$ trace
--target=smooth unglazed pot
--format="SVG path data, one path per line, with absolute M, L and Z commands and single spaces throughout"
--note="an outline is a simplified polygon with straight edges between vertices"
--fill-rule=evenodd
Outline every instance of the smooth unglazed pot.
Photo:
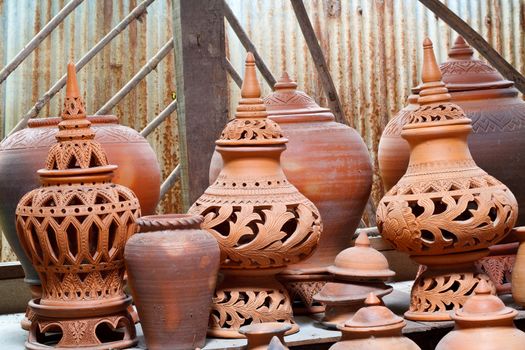
M 192 349 L 204 346 L 211 304 L 218 273 L 220 252 L 217 242 L 207 231 L 200 229 L 203 217 L 181 214 L 168 214 L 141 217 L 138 221 L 139 232 L 128 240 L 125 250 L 125 259 L 128 275 L 128 282 L 137 308 L 148 349 Z
M 441 79 L 441 73 L 436 63 L 431 41 L 427 38 L 424 42 L 424 55 L 421 91 L 418 101 L 420 107 L 410 115 L 408 122 L 403 127 L 402 136 L 410 145 L 410 159 L 407 172 L 399 181 L 380 201 L 377 212 L 378 229 L 384 238 L 398 250 L 409 254 L 412 259 L 429 268 L 417 277 L 412 288 L 410 309 L 404 316 L 414 320 L 449 320 L 452 311 L 461 307 L 479 281 L 484 280 L 489 281 L 488 276 L 476 272 L 473 262 L 489 254 L 488 247 L 501 241 L 513 228 L 518 214 L 516 198 L 506 186 L 477 166 L 468 149 L 467 138 L 472 129 L 470 120 L 459 106 L 452 103 L 447 89 Z M 496 290 L 490 281 L 492 290 Z
M 514 229 L 514 233 L 520 242 L 518 250 L 516 256 L 514 265 L 512 271 L 512 280 L 511 289 L 513 298 L 516 304 L 523 306 L 525 306 L 525 227 L 521 226 Z
M 221 337 L 243 337 L 238 331 L 240 327 L 249 324 L 275 321 L 293 323 L 293 315 L 290 298 L 284 287 L 274 277 L 289 265 L 306 259 L 314 252 L 322 231 L 321 217 L 315 205 L 299 192 L 287 179 L 280 165 L 280 155 L 286 148 L 286 141 L 278 124 L 267 118 L 267 112 L 260 95 L 260 88 L 257 80 L 253 55 L 249 53 L 246 60 L 245 75 L 241 91 L 242 97 L 237 108 L 234 119 L 227 124 L 216 144 L 224 162 L 224 166 L 216 180 L 192 206 L 188 212 L 205 216 L 203 226 L 219 241 L 222 256 L 221 271 L 225 277 L 221 284 L 217 287 L 211 312 L 209 335 Z M 298 331 L 298 326 L 294 323 L 290 332 Z
M 26 276 L 26 282 L 30 284 L 40 284 L 38 277 L 24 253 L 18 241 L 13 219 L 16 205 L 24 193 L 39 186 L 39 181 L 36 171 L 44 166 L 44 162 L 49 149 L 56 141 L 55 136 L 58 124 L 62 118 L 40 118 L 29 120 L 28 127 L 11 135 L 0 144 L 0 192 L 4 198 L 0 203 L 0 226 L 14 252 L 20 260 Z M 144 215 L 153 214 L 159 200 L 160 190 L 160 170 L 155 153 L 146 140 L 135 130 L 118 124 L 118 119 L 114 116 L 88 116 L 87 118 L 92 124 L 92 128 L 95 133 L 95 140 L 101 143 L 106 151 L 109 163 L 119 165 L 112 182 L 128 187 L 133 190 L 139 199 Z M 16 186 L 13 186 L 13 179 L 16 179 Z
M 525 145 L 525 105 L 512 81 L 505 80 L 493 67 L 482 61 L 473 57 L 473 49 L 459 36 L 449 53 L 449 59 L 440 65 L 443 81 L 447 86 L 452 101 L 463 109 L 467 117 L 472 120 L 472 133 L 467 141 L 474 161 L 483 169 L 508 186 L 517 198 L 519 209 L 525 209 L 525 182 L 520 179 L 525 167 L 525 159 L 522 155 Z M 387 125 L 380 141 L 378 154 L 381 176 L 386 189 L 390 189 L 400 179 L 407 169 L 410 151 L 408 144 L 401 136 L 401 128 L 407 123 L 409 115 L 417 106 L 417 102 L 409 98 L 409 105 L 399 112 Z M 523 214 L 518 220 L 519 225 L 525 224 L 525 210 L 522 210 Z M 412 89 L 415 94 L 419 93 L 420 87 Z
M 124 248 L 126 241 L 136 231 L 136 221 L 140 214 L 139 201 L 130 189 L 110 181 L 117 166 L 109 164 L 101 144 L 94 140 L 95 135 L 85 115 L 85 106 L 77 85 L 74 63 L 69 63 L 68 68 L 66 95 L 62 117 L 56 136 L 57 141 L 50 149 L 43 169 L 38 170 L 41 186 L 22 196 L 16 210 L 16 226 L 21 244 L 30 259 L 42 282 L 42 297 L 28 302 L 33 314 L 26 349 L 47 349 L 51 346 L 58 348 L 120 349 L 130 347 L 137 343 L 133 319 L 128 310 L 132 299 L 124 293 Z
M 515 350 L 520 350 L 524 348 L 525 340 L 525 333 L 515 327 L 513 321 L 518 313 L 516 310 L 506 306 L 497 296 L 491 295 L 491 291 L 486 283 L 480 282 L 476 288 L 473 295 L 466 302 L 462 309 L 456 311 L 452 317 L 455 322 L 455 327 L 452 331 L 445 335 L 437 345 L 436 350 L 454 350 L 458 349 L 467 350 L 492 350 L 496 349 Z
M 241 327 L 239 332 L 247 337 L 247 343 L 246 350 L 257 350 L 280 349 L 284 350 L 288 349 L 284 344 L 284 334 L 293 328 L 291 324 L 275 322 L 267 322 L 265 323 L 252 324 L 250 325 Z

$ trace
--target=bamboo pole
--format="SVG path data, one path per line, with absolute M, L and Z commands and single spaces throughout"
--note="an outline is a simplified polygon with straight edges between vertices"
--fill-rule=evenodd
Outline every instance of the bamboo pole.
M 224 57 L 224 59 L 223 64 L 225 69 L 229 74 L 231 78 L 232 78 L 239 88 L 243 87 L 242 86 L 242 79 L 240 75 L 237 72 L 227 57 Z
M 160 194 L 160 198 L 162 199 L 170 189 L 171 189 L 178 179 L 180 175 L 180 164 L 178 164 L 175 168 L 161 185 Z
M 141 136 L 146 137 L 152 132 L 169 116 L 177 109 L 177 102 L 178 101 L 174 100 L 158 115 L 140 132 Z

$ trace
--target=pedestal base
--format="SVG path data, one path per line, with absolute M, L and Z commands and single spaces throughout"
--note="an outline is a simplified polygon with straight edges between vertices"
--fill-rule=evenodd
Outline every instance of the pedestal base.
M 333 276 L 327 273 L 317 273 L 315 274 L 281 274 L 277 276 L 278 280 L 284 285 L 289 294 L 292 301 L 293 313 L 296 315 L 309 315 L 317 313 L 321 313 L 325 311 L 325 307 L 321 304 L 313 299 L 313 296 L 319 292 L 324 287 L 326 283 L 332 280 Z
M 451 314 L 457 309 L 461 308 L 468 297 L 472 294 L 479 281 L 485 280 L 492 290 L 492 294 L 496 294 L 496 289 L 494 284 L 487 275 L 476 270 L 475 261 L 488 255 L 488 250 L 436 256 L 414 256 L 410 258 L 428 268 L 418 275 L 412 286 L 410 308 L 404 315 L 408 320 L 423 321 L 447 321 L 452 319 Z
M 300 329 L 293 320 L 291 300 L 284 286 L 275 280 L 275 274 L 280 271 L 263 270 L 244 271 L 221 270 L 224 275 L 224 279 L 218 286 L 214 295 L 208 330 L 208 335 L 212 337 L 227 338 L 245 338 L 239 331 L 240 327 L 256 323 L 271 322 L 287 322 L 293 326 L 285 335 L 296 333 Z
M 29 301 L 29 306 L 33 311 L 35 316 L 31 323 L 28 340 L 25 344 L 26 349 L 42 350 L 57 349 L 90 349 L 94 350 L 109 349 L 124 349 L 137 344 L 136 332 L 132 318 L 127 308 L 131 303 L 131 296 L 122 299 L 109 302 L 101 301 L 98 307 L 95 303 L 83 307 L 77 302 L 75 307 L 67 306 L 42 305 L 39 299 Z
M 22 329 L 29 331 L 31 326 L 32 321 L 35 316 L 33 311 L 30 307 L 29 304 L 26 308 L 25 316 L 24 317 L 20 324 Z M 39 284 L 30 284 L 29 287 L 30 287 L 32 299 L 40 299 L 42 295 L 42 286 Z

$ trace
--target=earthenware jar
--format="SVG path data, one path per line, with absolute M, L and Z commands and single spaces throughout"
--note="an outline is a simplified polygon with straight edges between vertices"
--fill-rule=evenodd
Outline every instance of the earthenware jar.
M 518 212 L 516 199 L 505 185 L 479 168 L 471 157 L 467 143 L 467 138 L 472 128 L 471 122 L 460 107 L 450 102 L 448 91 L 441 79 L 441 73 L 435 60 L 431 41 L 427 38 L 424 42 L 424 57 L 421 89 L 418 100 L 419 108 L 411 114 L 401 134 L 409 143 L 411 152 L 407 172 L 399 181 L 380 201 L 377 212 L 378 228 L 382 235 L 397 250 L 408 253 L 418 264 L 427 265 L 428 269 L 417 277 L 412 288 L 410 309 L 404 316 L 415 320 L 449 320 L 451 311 L 461 307 L 476 285 L 481 280 L 489 281 L 488 276 L 476 273 L 474 262 L 488 254 L 488 247 L 497 243 L 507 235 L 515 224 Z
M 273 322 L 264 322 L 266 323 L 261 323 L 244 326 L 239 329 L 240 333 L 246 336 L 248 342 L 245 350 L 265 350 L 269 349 L 272 342 L 274 347 L 280 345 L 276 343 L 279 342 L 282 349 L 289 349 L 284 346 L 284 334 L 288 331 L 292 329 L 292 325 L 287 323 Z M 278 341 L 274 340 L 275 337 Z
M 473 295 L 466 301 L 462 309 L 456 311 L 453 317 L 455 324 L 455 328 L 445 336 L 437 345 L 436 350 L 453 350 L 457 349 L 472 350 L 490 350 L 497 349 L 514 350 L 523 349 L 525 342 L 525 333 L 515 327 L 513 321 L 518 313 L 516 310 L 506 306 L 497 296 L 491 295 L 491 291 L 488 285 L 481 281 L 476 288 Z
M 511 289 L 513 298 L 515 303 L 522 306 L 525 306 L 525 239 L 525 227 L 517 227 L 513 230 L 515 235 L 520 241 L 513 268 L 511 277 L 512 279 Z
M 280 165 L 280 155 L 286 148 L 286 141 L 278 124 L 267 118 L 267 112 L 260 96 L 260 89 L 256 76 L 253 54 L 249 53 L 246 62 L 245 75 L 241 91 L 242 98 L 239 103 L 234 119 L 227 124 L 216 144 L 225 164 L 217 179 L 193 205 L 188 212 L 205 216 L 203 226 L 219 241 L 223 261 L 221 265 L 224 281 L 217 287 L 211 314 L 209 334 L 220 337 L 240 337 L 239 328 L 250 323 L 273 322 L 293 322 L 290 297 L 283 287 L 274 277 L 289 265 L 308 258 L 316 248 L 322 229 L 320 214 L 314 205 L 289 182 Z M 291 331 L 297 331 L 298 327 L 294 324 Z
M 39 186 L 39 179 L 36 171 L 44 166 L 44 161 L 50 148 L 56 141 L 55 136 L 57 127 L 62 118 L 37 118 L 28 120 L 28 128 L 19 131 L 8 137 L 0 143 L 0 191 L 3 199 L 0 203 L 0 228 L 5 235 L 11 247 L 21 263 L 26 276 L 25 281 L 31 285 L 40 285 L 38 275 L 25 255 L 19 243 L 13 218 L 15 214 L 16 205 L 22 196 L 29 191 Z M 103 116 L 88 116 L 97 141 L 103 145 L 110 163 L 118 165 L 112 182 L 131 188 L 139 199 L 143 214 L 153 214 L 159 200 L 160 190 L 160 170 L 155 153 L 146 140 L 135 130 L 118 124 L 118 117 L 110 115 Z M 17 179 L 17 186 L 13 186 L 12 179 Z
M 167 214 L 163 215 L 145 216 L 138 220 L 139 232 L 128 240 L 125 250 L 125 259 L 128 276 L 128 282 L 137 308 L 148 349 L 193 349 L 204 346 L 212 298 L 215 287 L 219 265 L 220 251 L 216 240 L 206 231 L 201 229 L 202 217 L 183 214 Z
M 395 272 L 389 269 L 388 261 L 381 253 L 370 246 L 370 242 L 366 232 L 361 232 L 355 242 L 354 247 L 347 248 L 338 254 L 335 259 L 334 264 L 328 267 L 328 271 L 333 275 L 333 281 L 326 283 L 313 299 L 327 306 L 321 324 L 328 328 L 335 328 L 352 317 L 358 309 L 364 306 L 364 301 L 370 293 L 381 297 L 392 292 L 393 288 L 383 283 L 389 278 L 394 276 Z
M 30 349 L 47 349 L 49 344 L 59 348 L 127 348 L 137 343 L 133 320 L 127 309 L 132 299 L 124 293 L 124 246 L 128 237 L 135 233 L 137 219 L 141 214 L 138 200 L 132 191 L 123 186 L 111 183 L 111 179 L 117 166 L 108 164 L 106 155 L 100 143 L 94 140 L 95 135 L 85 115 L 85 106 L 77 85 L 74 63 L 68 66 L 68 76 L 62 121 L 58 124 L 57 142 L 50 148 L 45 164 L 45 168 L 38 171 L 42 186 L 23 196 L 16 209 L 16 226 L 20 242 L 39 275 L 42 285 L 42 298 L 30 300 L 29 306 L 34 313 L 26 347 Z
M 421 349 L 413 341 L 402 336 L 402 330 L 406 325 L 405 321 L 400 317 L 396 315 L 386 307 L 382 305 L 381 301 L 371 292 L 365 302 L 365 306 L 357 311 L 353 317 L 337 327 L 342 331 L 342 336 L 340 341 L 330 347 L 330 350 L 344 350 L 349 349 L 372 350 L 382 349 L 389 350 L 416 350 Z
M 449 91 L 452 101 L 463 109 L 467 117 L 472 120 L 472 133 L 468 139 L 469 148 L 476 163 L 483 169 L 508 186 L 517 198 L 519 208 L 525 209 L 525 182 L 520 180 L 525 164 L 525 159 L 518 150 L 525 150 L 525 105 L 512 81 L 505 80 L 493 67 L 482 61 L 473 57 L 473 49 L 459 36 L 450 51 L 448 61 L 441 64 L 442 78 Z M 400 112 L 386 127 L 380 142 L 378 154 L 381 175 L 386 189 L 392 187 L 406 171 L 410 152 L 406 141 L 401 138 L 401 128 L 407 122 L 408 114 Z M 518 220 L 518 224 L 525 225 L 525 210 L 521 210 L 524 214 Z M 414 108 L 410 105 L 404 109 L 407 111 Z M 414 88 L 414 93 L 418 93 L 420 88 Z
M 263 99 L 270 119 L 278 123 L 284 135 L 289 141 L 281 159 L 281 164 L 287 178 L 298 190 L 315 204 L 321 214 L 324 223 L 323 232 L 317 249 L 311 257 L 297 264 L 290 265 L 281 275 L 290 294 L 299 296 L 306 308 L 304 312 L 309 313 L 323 310 L 311 304 L 312 296 L 324 285 L 327 275 L 326 268 L 332 264 L 337 254 L 349 246 L 349 235 L 355 232 L 370 194 L 372 179 L 372 168 L 368 151 L 360 135 L 352 128 L 336 122 L 334 116 L 329 109 L 320 107 L 312 97 L 297 89 L 297 84 L 289 78 L 288 73 L 284 73 L 274 87 L 274 91 Z M 210 166 L 210 180 L 212 184 L 222 167 L 222 159 L 216 151 Z M 294 307 L 294 313 L 302 310 Z

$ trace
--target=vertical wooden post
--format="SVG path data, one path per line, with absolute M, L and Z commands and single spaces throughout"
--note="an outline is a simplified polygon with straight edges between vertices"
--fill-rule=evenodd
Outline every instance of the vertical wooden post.
M 223 11 L 223 2 L 219 0 L 175 0 L 173 8 L 173 17 L 177 94 L 177 108 L 179 139 L 181 181 L 184 211 L 204 192 L 208 185 L 209 164 L 214 150 L 215 142 L 227 120 L 228 108 L 228 96 L 226 72 L 223 67 L 223 60 L 225 56 L 225 35 Z

